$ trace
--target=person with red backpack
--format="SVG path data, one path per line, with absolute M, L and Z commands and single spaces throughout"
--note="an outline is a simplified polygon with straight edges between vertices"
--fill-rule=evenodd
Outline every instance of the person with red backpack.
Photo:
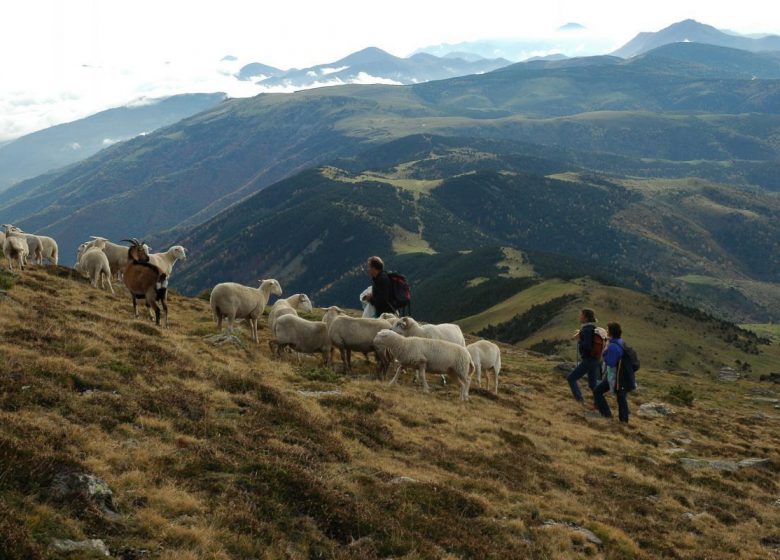
M 373 305 L 375 312 L 375 318 L 384 313 L 393 313 L 396 311 L 391 302 L 392 288 L 391 281 L 387 273 L 384 269 L 384 262 L 379 256 L 371 256 L 367 262 L 367 271 L 372 279 L 372 288 L 371 293 L 366 295 L 366 301 Z
M 598 384 L 601 366 L 601 355 L 604 348 L 604 338 L 596 332 L 596 321 L 595 312 L 591 309 L 586 308 L 581 310 L 579 318 L 581 326 L 575 334 L 580 362 L 567 377 L 574 399 L 584 404 L 584 399 L 577 382 L 580 378 L 587 375 L 589 389 L 593 391 Z
M 408 313 L 411 299 L 411 291 L 406 279 L 402 274 L 395 272 L 385 272 L 384 263 L 380 257 L 374 256 L 367 260 L 367 271 L 372 279 L 372 285 L 370 293 L 365 293 L 360 298 L 374 307 L 374 317 L 378 317 L 383 313 L 394 313 L 401 316 L 405 309 Z

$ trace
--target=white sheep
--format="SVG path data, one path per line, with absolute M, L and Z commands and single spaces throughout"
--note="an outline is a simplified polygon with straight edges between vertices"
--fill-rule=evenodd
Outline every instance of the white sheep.
M 366 353 L 375 352 L 381 372 L 385 372 L 387 363 L 382 352 L 378 351 L 374 344 L 374 338 L 381 329 L 390 329 L 390 323 L 382 319 L 360 318 L 349 317 L 338 307 L 333 306 L 328 308 L 322 320 L 326 323 L 333 346 L 339 349 L 341 358 L 344 365 L 345 373 L 351 373 L 351 355 L 353 351 Z
M 429 392 L 429 386 L 426 379 L 426 371 L 433 371 L 442 374 L 452 374 L 456 375 L 461 385 L 461 400 L 468 400 L 468 395 L 471 376 L 475 369 L 469 353 L 465 347 L 448 341 L 416 337 L 405 337 L 390 329 L 379 331 L 375 338 L 375 344 L 384 347 L 399 364 L 390 386 L 396 383 L 402 367 L 412 367 L 416 369 L 418 378 L 422 380 L 423 392 Z
M 228 321 L 228 331 L 232 333 L 235 319 L 247 319 L 250 324 L 253 342 L 259 343 L 257 331 L 257 320 L 263 313 L 271 294 L 282 296 L 282 289 L 277 280 L 273 279 L 259 281 L 261 286 L 254 288 L 231 282 L 218 284 L 213 289 L 210 296 L 210 303 L 214 319 L 217 321 L 218 328 L 222 330 L 222 320 L 226 317 Z
M 380 315 L 379 318 L 388 321 L 391 325 L 395 325 L 396 322 L 400 320 L 400 318 L 397 314 L 393 313 L 389 313 L 385 312 Z
M 153 253 L 149 255 L 149 262 L 155 266 L 169 279 L 173 268 L 177 260 L 186 260 L 186 252 L 183 246 L 178 245 L 170 247 L 165 253 Z
M 58 244 L 52 237 L 37 235 L 41 242 L 41 250 L 42 248 L 41 260 L 45 259 L 54 265 L 58 265 Z
M 495 393 L 498 394 L 498 379 L 501 368 L 501 355 L 499 347 L 493 343 L 485 340 L 481 340 L 468 345 L 467 349 L 471 357 L 476 369 L 477 386 L 481 387 L 482 370 L 485 370 L 487 386 L 490 387 L 490 378 L 487 370 L 492 369 L 495 381 Z
M 403 317 L 396 321 L 392 328 L 393 331 L 407 337 L 417 337 L 448 341 L 466 347 L 465 339 L 459 326 L 454 324 L 441 324 L 437 325 L 429 324 L 420 324 L 411 317 Z
M 108 281 L 108 286 L 112 294 L 115 294 L 111 282 L 111 271 L 108 259 L 106 255 L 102 250 L 104 241 L 99 241 L 98 243 L 84 251 L 80 256 L 75 268 L 78 271 L 84 276 L 90 279 L 93 287 L 97 288 L 99 280 L 101 288 L 105 289 L 105 282 Z
M 289 314 L 297 315 L 298 310 L 307 313 L 312 312 L 312 303 L 306 294 L 295 294 L 286 298 L 277 300 L 273 305 L 269 313 L 268 320 L 269 328 L 273 334 L 276 321 L 282 316 Z
M 3 243 L 3 252 L 8 261 L 8 268 L 13 270 L 13 262 L 17 261 L 20 271 L 24 269 L 26 259 L 29 254 L 29 250 L 26 237 L 19 229 L 6 223 L 3 227 L 6 231 Z
M 275 322 L 274 333 L 274 339 L 269 341 L 269 346 L 278 359 L 282 349 L 289 347 L 296 352 L 310 354 L 320 352 L 323 358 L 324 365 L 328 366 L 332 365 L 332 344 L 326 324 L 321 321 L 314 322 L 301 318 L 294 314 L 287 314 L 278 317 Z
M 121 279 L 122 272 L 129 263 L 129 250 L 128 246 L 116 244 L 102 237 L 91 236 L 92 241 L 86 242 L 85 244 L 87 248 L 93 247 L 97 241 L 104 241 L 105 243 L 103 250 L 107 257 L 113 274 L 115 275 L 117 279 Z M 146 253 L 149 254 L 151 249 L 148 245 L 143 244 Z
M 42 265 L 43 260 L 43 244 L 41 238 L 37 235 L 26 233 L 22 233 L 26 239 L 28 248 L 28 255 L 34 264 Z

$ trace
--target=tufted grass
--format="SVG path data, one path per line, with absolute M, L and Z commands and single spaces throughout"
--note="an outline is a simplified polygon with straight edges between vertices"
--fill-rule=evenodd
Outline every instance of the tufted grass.
M 470 403 L 459 403 L 457 384 L 437 385 L 426 395 L 405 375 L 395 388 L 373 377 L 373 366 L 356 359 L 358 375 L 349 378 L 321 367 L 319 357 L 274 361 L 268 356 L 268 328 L 262 324 L 259 345 L 213 347 L 192 327 L 211 315 L 206 301 L 171 295 L 169 330 L 133 320 L 129 298 L 92 290 L 86 283 L 51 269 L 25 271 L 0 304 L 0 335 L 5 345 L 0 367 L 0 558 L 54 558 L 47 547 L 52 538 L 104 538 L 115 557 L 189 558 L 557 558 L 771 558 L 780 518 L 778 476 L 780 461 L 777 409 L 752 397 L 776 395 L 772 385 L 745 380 L 725 385 L 697 373 L 683 376 L 649 368 L 640 372 L 640 389 L 630 397 L 633 413 L 642 402 L 665 400 L 673 387 L 684 386 L 696 394 L 695 407 L 675 406 L 677 414 L 656 421 L 632 417 L 631 426 L 590 416 L 570 398 L 563 378 L 551 370 L 556 363 L 505 345 L 499 397 L 474 389 Z M 54 476 L 64 470 L 88 471 L 109 482 L 120 516 L 109 520 L 87 504 L 54 500 L 48 490 Z M 769 463 L 734 473 L 710 470 L 686 471 L 670 448 L 683 447 L 687 457 L 728 459 L 769 458 Z M 577 524 L 594 532 L 605 544 L 597 546 L 569 527 L 542 525 L 546 519 Z

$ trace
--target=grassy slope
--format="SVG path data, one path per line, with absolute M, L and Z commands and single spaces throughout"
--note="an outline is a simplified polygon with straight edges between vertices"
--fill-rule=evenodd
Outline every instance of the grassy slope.
M 668 308 L 668 306 L 649 296 L 621 288 L 603 286 L 587 280 L 563 281 L 552 279 L 527 289 L 479 314 L 457 321 L 466 332 L 477 332 L 491 324 L 506 322 L 515 316 L 527 312 L 532 306 L 566 294 L 577 294 L 579 298 L 569 304 L 542 328 L 518 344 L 526 349 L 544 340 L 556 341 L 556 352 L 569 359 L 575 359 L 575 346 L 570 336 L 577 326 L 578 310 L 584 307 L 593 307 L 602 326 L 613 320 L 621 322 L 626 340 L 635 346 L 641 358 L 654 367 L 676 370 L 688 370 L 703 374 L 714 374 L 723 366 L 739 367 L 736 363 L 748 363 L 754 376 L 777 370 L 780 362 L 780 346 L 775 342 L 769 345 L 759 345 L 760 354 L 748 353 L 723 339 L 716 323 L 702 322 L 698 317 L 687 317 Z M 767 336 L 766 329 L 754 329 L 760 336 Z
M 777 542 L 780 511 L 776 506 L 780 460 L 777 420 L 756 418 L 757 411 L 776 413 L 769 405 L 742 398 L 767 387 L 748 380 L 722 386 L 699 374 L 683 378 L 649 368 L 640 374 L 641 389 L 630 398 L 634 409 L 642 402 L 663 399 L 671 386 L 683 383 L 698 397 L 693 408 L 678 407 L 678 414 L 652 422 L 636 418 L 630 427 L 584 416 L 550 362 L 504 346 L 504 373 L 498 398 L 474 389 L 470 403 L 460 404 L 454 384 L 424 395 L 406 379 L 394 389 L 363 374 L 348 379 L 323 370 L 307 358 L 301 367 L 268 359 L 266 327 L 259 348 L 212 347 L 202 336 L 216 332 L 205 301 L 171 296 L 171 328 L 163 331 L 131 318 L 128 299 L 97 291 L 59 271 L 26 271 L 0 302 L 0 336 L 5 341 L 0 381 L 0 558 L 54 557 L 45 548 L 51 538 L 103 538 L 117 557 L 133 558 L 146 549 L 151 558 L 531 558 L 773 558 L 765 543 Z M 47 487 L 56 473 L 68 468 L 89 471 L 109 482 L 120 516 L 108 520 L 90 507 L 48 499 Z M 738 459 L 755 456 L 771 458 L 771 463 L 736 473 L 683 470 L 679 456 Z M 544 528 L 544 519 L 575 522 L 593 530 L 605 543 L 600 548 L 566 527 Z M 339 394 L 317 397 L 303 396 L 298 390 L 336 390 Z M 686 449 L 677 456 L 666 452 L 677 445 Z

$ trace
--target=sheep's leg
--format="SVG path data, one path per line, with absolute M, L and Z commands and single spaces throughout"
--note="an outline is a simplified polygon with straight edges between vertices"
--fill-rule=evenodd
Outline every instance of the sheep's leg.
M 458 377 L 461 387 L 461 401 L 468 401 L 468 391 L 469 383 L 468 378 L 464 379 L 460 374 Z
M 159 307 L 155 301 L 153 300 L 151 301 L 147 300 L 147 306 L 152 308 L 154 310 L 155 322 L 156 326 L 160 326 L 160 318 L 161 312 Z
M 250 324 L 252 333 L 253 341 L 258 344 L 259 344 L 258 332 L 258 320 L 259 319 L 255 318 L 254 319 L 250 319 Z
M 228 333 L 231 334 L 233 333 L 235 319 L 235 315 L 231 315 L 227 315 L 228 327 Z
M 105 275 L 105 279 L 107 282 L 112 295 L 115 295 L 115 293 L 111 283 L 110 277 L 109 275 L 104 273 Z
M 164 327 L 168 329 L 168 312 L 167 299 L 167 295 L 160 300 L 161 302 L 164 313 Z
M 493 369 L 493 373 L 495 381 L 495 394 L 498 395 L 498 385 L 499 369 L 497 369 L 494 365 Z
M 343 365 L 343 369 L 345 374 L 349 373 L 349 368 L 347 360 L 347 352 L 345 348 L 340 346 L 339 349 L 341 360 Z
M 134 317 L 136 319 L 138 319 L 137 300 L 134 294 L 131 293 L 131 297 L 133 305 Z
M 397 368 L 393 377 L 389 383 L 389 385 L 393 385 L 396 384 L 401 371 L 402 367 L 401 363 L 399 363 Z
M 347 348 L 346 351 L 346 357 L 349 370 L 349 373 L 352 374 L 351 361 L 351 356 L 352 352 L 351 349 Z
M 475 364 L 476 372 L 476 376 L 478 388 L 482 388 L 482 369 L 481 364 Z M 486 380 L 488 384 L 488 388 L 489 386 L 489 377 L 486 369 Z
M 222 331 L 222 325 L 223 317 L 220 311 L 217 308 L 216 315 L 218 329 L 221 334 Z
M 427 393 L 430 392 L 430 388 L 427 382 L 426 375 L 426 365 L 427 364 L 423 363 L 418 366 L 418 377 L 422 380 L 423 388 L 423 392 Z

